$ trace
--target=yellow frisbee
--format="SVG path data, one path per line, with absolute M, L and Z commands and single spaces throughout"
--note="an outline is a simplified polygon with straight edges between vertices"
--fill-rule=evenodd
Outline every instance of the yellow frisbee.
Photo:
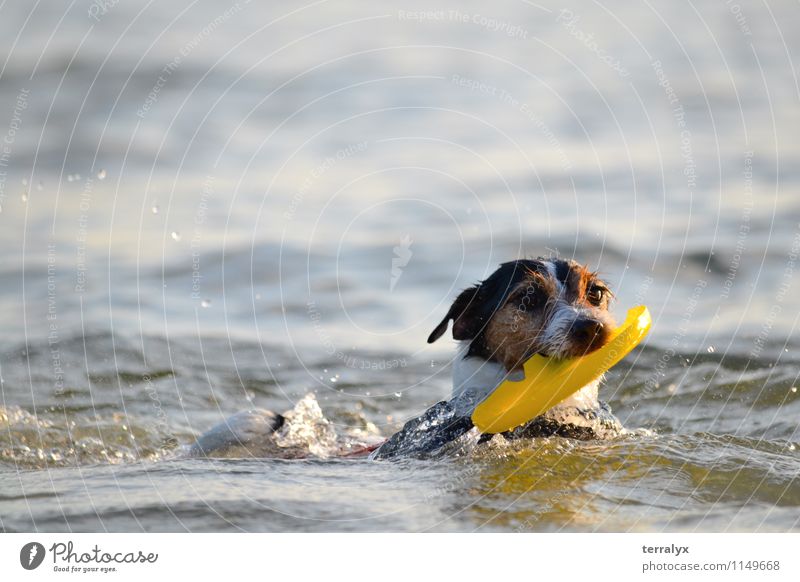
M 609 342 L 601 348 L 585 356 L 567 359 L 558 359 L 535 355 L 524 363 L 524 379 L 517 381 L 505 380 L 474 409 L 471 422 L 485 433 L 497 433 L 513 429 L 542 414 L 606 372 L 639 344 L 649 331 L 652 321 L 649 311 L 646 306 L 638 306 L 629 310 L 625 322 L 615 330 Z

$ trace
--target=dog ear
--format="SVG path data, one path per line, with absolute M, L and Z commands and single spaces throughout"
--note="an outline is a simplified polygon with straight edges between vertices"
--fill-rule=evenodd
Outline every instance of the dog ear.
M 453 331 L 453 337 L 458 340 L 463 339 L 469 339 L 468 326 L 466 322 L 470 308 L 474 306 L 480 286 L 476 285 L 461 292 L 455 300 L 443 320 L 437 325 L 428 338 L 428 343 L 432 343 L 439 339 L 446 331 L 450 320 L 454 320 Z
M 503 306 L 516 285 L 522 281 L 526 275 L 530 273 L 533 266 L 527 264 L 523 265 L 520 261 L 512 261 L 501 265 L 491 276 L 479 284 L 462 291 L 456 299 L 445 317 L 437 326 L 429 336 L 428 343 L 433 343 L 444 334 L 451 319 L 453 320 L 453 338 L 457 340 L 467 340 L 475 338 L 481 331 L 497 310 Z

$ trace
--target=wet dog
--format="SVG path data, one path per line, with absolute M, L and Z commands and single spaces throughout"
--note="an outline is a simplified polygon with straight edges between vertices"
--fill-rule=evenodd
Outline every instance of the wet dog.
M 459 352 L 453 366 L 453 398 L 469 408 L 469 412 L 508 376 L 519 376 L 524 362 L 535 354 L 556 358 L 568 358 L 586 355 L 607 344 L 617 324 L 609 311 L 609 304 L 613 296 L 607 284 L 586 267 L 572 260 L 541 259 L 519 260 L 503 264 L 486 280 L 462 292 L 455 301 L 446 316 L 428 338 L 430 344 L 445 334 L 449 320 L 453 321 L 453 337 L 460 342 Z M 544 416 L 565 425 L 552 427 L 555 432 L 567 436 L 576 436 L 581 426 L 598 429 L 592 414 L 603 408 L 597 397 L 599 380 L 585 387 Z
M 607 344 L 616 325 L 608 309 L 613 296 L 606 283 L 586 267 L 572 260 L 540 258 L 511 261 L 503 264 L 487 279 L 462 291 L 456 298 L 445 316 L 428 337 L 428 343 L 435 342 L 443 336 L 452 322 L 452 337 L 460 343 L 453 365 L 453 388 L 450 400 L 440 402 L 409 422 L 398 432 L 381 445 L 364 447 L 362 452 L 372 451 L 373 458 L 386 459 L 401 456 L 427 456 L 472 430 L 471 415 L 475 407 L 505 379 L 522 379 L 524 362 L 535 354 L 558 358 L 578 357 L 592 352 Z M 598 400 L 598 380 L 591 383 L 541 416 L 503 436 L 507 438 L 558 436 L 582 439 L 605 438 L 619 433 L 622 428 L 607 406 Z M 200 437 L 191 450 L 192 454 L 213 454 L 233 445 L 266 452 L 270 457 L 275 450 L 271 435 L 280 431 L 285 421 L 284 417 L 268 411 L 254 411 L 239 414 Z M 481 443 L 493 435 L 481 435 Z
M 429 336 L 428 343 L 435 342 L 444 335 L 452 320 L 452 337 L 459 342 L 458 352 L 453 363 L 453 389 L 450 401 L 439 403 L 421 417 L 410 422 L 375 453 L 378 458 L 435 450 L 473 428 L 470 419 L 475 407 L 503 381 L 522 379 L 524 362 L 535 354 L 558 358 L 578 357 L 591 353 L 608 343 L 616 324 L 608 308 L 613 296 L 607 284 L 594 272 L 573 260 L 539 258 L 503 263 L 490 277 L 460 293 L 443 319 Z M 606 438 L 617 434 L 623 429 L 606 404 L 598 400 L 598 380 L 591 383 L 541 416 L 503 436 L 509 438 L 559 436 L 581 439 Z M 482 435 L 481 440 L 487 441 L 493 435 Z M 430 422 L 435 422 L 436 430 L 429 430 Z

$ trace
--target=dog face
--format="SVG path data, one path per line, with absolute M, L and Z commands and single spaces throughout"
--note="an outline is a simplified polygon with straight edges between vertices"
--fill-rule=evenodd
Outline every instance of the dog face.
M 520 260 L 504 263 L 486 280 L 461 292 L 442 321 L 430 335 L 427 342 L 432 343 L 444 334 L 451 319 L 453 323 L 453 339 L 470 341 L 467 357 L 473 356 L 501 363 L 508 371 L 521 369 L 524 362 L 536 353 L 559 358 L 582 356 L 598 349 L 607 343 L 616 324 L 607 309 L 612 296 L 606 284 L 584 266 L 572 260 L 538 258 L 534 260 Z

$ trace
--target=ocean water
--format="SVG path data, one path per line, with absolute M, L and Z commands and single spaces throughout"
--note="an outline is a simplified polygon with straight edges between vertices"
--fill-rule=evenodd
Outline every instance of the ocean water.
M 800 174 L 797 3 L 750 5 L 708 0 L 689 3 L 498 2 L 364 3 L 73 2 L 44 1 L 0 6 L 0 531 L 797 531 L 800 515 L 800 345 L 796 330 L 800 305 Z M 385 436 L 448 394 L 453 342 L 424 343 L 458 290 L 488 275 L 502 260 L 552 254 L 585 262 L 601 272 L 616 293 L 615 312 L 645 302 L 655 317 L 649 340 L 609 374 L 601 394 L 632 434 L 612 441 L 580 442 L 556 438 L 491 445 L 469 454 L 392 462 L 329 458 L 313 425 L 305 437 L 317 453 L 306 460 L 186 459 L 179 452 L 200 433 L 237 411 L 257 407 L 282 411 L 309 404 L 329 431 Z

